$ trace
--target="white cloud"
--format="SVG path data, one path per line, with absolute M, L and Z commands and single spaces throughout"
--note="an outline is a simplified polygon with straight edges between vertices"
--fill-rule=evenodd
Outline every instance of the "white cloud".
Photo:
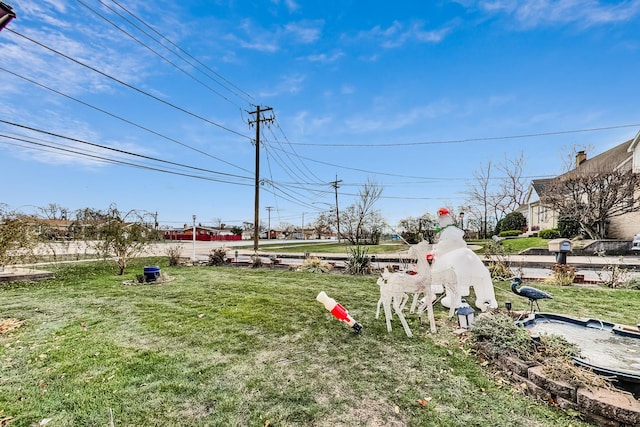
M 295 74 L 297 75 L 292 75 L 286 76 L 275 86 L 265 90 L 258 95 L 261 97 L 272 97 L 280 95 L 284 93 L 287 94 L 296 94 L 302 90 L 302 84 L 305 80 L 304 76 Z
M 355 93 L 355 89 L 353 86 L 349 85 L 343 85 L 341 88 L 340 93 L 344 95 L 350 95 L 354 93 Z
M 566 24 L 575 24 L 582 27 L 588 27 L 605 24 L 629 21 L 640 14 L 640 0 L 625 1 L 614 4 L 605 4 L 597 0 L 482 0 L 477 4 L 480 9 L 490 13 L 502 13 L 514 18 L 522 28 L 527 29 L 534 28 L 541 25 Z
M 293 44 L 310 44 L 315 42 L 321 37 L 324 21 L 320 20 L 293 22 L 271 30 L 255 25 L 252 21 L 247 19 L 241 23 L 240 29 L 245 33 L 241 36 L 233 34 L 229 34 L 226 38 L 238 44 L 242 47 L 248 49 L 271 53 L 276 52 L 281 50 L 281 45 L 286 43 Z
M 436 44 L 442 41 L 450 32 L 451 28 L 447 26 L 442 28 L 431 30 L 426 30 L 423 23 L 419 22 L 415 22 L 408 25 L 395 20 L 389 27 L 385 28 L 376 26 L 367 31 L 363 31 L 358 34 L 358 38 L 371 39 L 377 41 L 385 48 L 394 48 L 399 47 L 409 42 L 426 43 Z
M 399 112 L 393 115 L 385 113 L 379 117 L 358 117 L 346 119 L 345 123 L 350 132 L 356 133 L 360 133 L 380 131 L 390 131 L 402 129 L 422 122 L 426 119 L 433 119 L 450 113 L 455 107 L 447 100 L 442 100 L 422 106 L 417 106 L 407 111 Z
M 323 21 L 304 21 L 302 22 L 292 23 L 285 25 L 284 29 L 287 36 L 292 37 L 292 40 L 298 41 L 306 44 L 315 42 L 321 37 L 321 28 L 323 24 Z
M 300 7 L 295 0 L 283 0 L 282 2 L 288 10 L 291 13 L 297 11 Z M 281 2 L 281 0 L 271 0 L 275 5 L 279 5 Z
M 322 54 L 310 55 L 306 57 L 307 60 L 311 62 L 315 62 L 328 63 L 334 62 L 341 58 L 345 55 L 343 52 L 339 51 L 334 53 L 330 55 L 326 54 Z

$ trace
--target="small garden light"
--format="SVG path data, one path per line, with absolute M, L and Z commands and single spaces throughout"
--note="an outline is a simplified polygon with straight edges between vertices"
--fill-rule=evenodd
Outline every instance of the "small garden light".
M 512 308 L 512 303 L 510 301 L 506 301 L 505 304 L 505 308 L 506 308 L 508 312 L 510 312 Z
M 463 329 L 470 329 L 474 321 L 474 311 L 472 307 L 468 304 L 463 299 L 461 304 L 456 311 L 458 318 L 459 327 Z

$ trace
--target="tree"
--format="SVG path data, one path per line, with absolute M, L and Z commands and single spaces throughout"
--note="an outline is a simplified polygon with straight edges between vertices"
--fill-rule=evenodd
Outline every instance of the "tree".
M 475 181 L 465 193 L 468 197 L 467 202 L 470 206 L 465 211 L 465 215 L 470 214 L 467 218 L 467 229 L 477 224 L 478 230 L 482 237 L 488 237 L 489 230 L 493 228 L 493 224 L 504 217 L 507 213 L 515 211 L 524 201 L 526 189 L 522 174 L 524 169 L 524 154 L 520 153 L 518 157 L 506 158 L 494 168 L 504 175 L 500 177 L 492 177 L 492 161 L 488 162 L 486 166 L 481 166 L 479 170 L 474 172 L 473 176 Z
M 411 244 L 415 244 L 426 239 L 430 243 L 432 243 L 435 236 L 435 229 L 437 225 L 436 220 L 428 213 L 426 213 L 419 218 L 410 217 L 400 220 L 398 226 L 403 230 L 401 233 L 402 238 L 407 242 Z
M 576 221 L 591 239 L 602 239 L 607 237 L 607 224 L 611 218 L 623 215 L 634 210 L 640 201 L 640 178 L 629 168 L 616 168 L 611 165 L 605 165 L 598 168 L 582 167 L 577 168 L 553 180 L 541 196 L 541 203 L 557 212 L 559 217 L 565 222 Z
M 523 230 L 527 224 L 526 219 L 522 213 L 518 212 L 511 212 L 499 221 L 496 225 L 495 234 L 498 234 L 503 231 L 516 230 Z
M 468 201 L 473 208 L 468 210 L 479 216 L 479 228 L 478 230 L 481 237 L 485 238 L 487 237 L 488 215 L 491 195 L 490 192 L 491 168 L 491 162 L 489 161 L 485 169 L 481 165 L 481 169 L 472 173 L 476 183 L 473 185 L 465 192 L 468 197 Z M 468 220 L 468 224 L 471 226 L 472 222 Z
M 148 227 L 150 214 L 131 210 L 125 213 L 120 212 L 115 205 L 111 205 L 105 215 L 104 221 L 96 225 L 97 229 L 98 240 L 93 243 L 94 247 L 103 258 L 115 257 L 119 270 L 120 275 L 124 274 L 129 259 L 141 254 L 148 244 L 154 240 L 155 236 L 154 230 Z
M 278 226 L 279 231 L 280 231 L 285 238 L 286 239 L 292 238 L 297 230 L 300 230 L 300 227 L 288 222 L 281 222 Z
M 69 210 L 55 203 L 49 203 L 47 206 L 39 208 L 39 210 L 44 218 L 52 220 L 66 220 L 68 215 Z
M 348 207 L 340 212 L 341 236 L 345 238 L 351 243 L 356 245 L 363 244 L 378 244 L 383 228 L 385 224 L 378 210 L 375 209 L 375 203 L 380 199 L 383 189 L 375 182 L 368 178 L 366 183 L 362 185 L 358 193 L 359 198 L 356 203 Z
M 326 211 L 320 212 L 316 218 L 312 223 L 312 226 L 315 232 L 318 236 L 327 235 L 331 234 L 333 228 L 336 224 L 335 210 Z
M 10 210 L 5 204 L 0 204 L 0 271 L 2 271 L 6 265 L 15 264 L 23 262 L 33 255 L 33 251 L 40 241 L 36 232 L 37 226 L 36 220 L 23 214 Z
M 504 177 L 500 178 L 499 191 L 500 197 L 495 198 L 501 200 L 498 210 L 504 213 L 509 212 L 513 212 L 524 203 L 526 195 L 526 185 L 523 177 L 524 163 L 524 155 L 522 151 L 518 157 L 510 158 L 505 158 L 503 162 L 497 165 L 498 170 L 504 174 Z M 503 214 L 498 217 L 502 218 Z

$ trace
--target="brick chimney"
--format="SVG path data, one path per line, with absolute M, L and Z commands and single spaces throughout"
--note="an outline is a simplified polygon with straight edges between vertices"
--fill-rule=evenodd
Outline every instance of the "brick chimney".
M 587 160 L 587 155 L 585 151 L 583 150 L 584 151 L 579 151 L 576 155 L 575 160 L 575 164 L 576 168 L 582 164 L 583 162 Z

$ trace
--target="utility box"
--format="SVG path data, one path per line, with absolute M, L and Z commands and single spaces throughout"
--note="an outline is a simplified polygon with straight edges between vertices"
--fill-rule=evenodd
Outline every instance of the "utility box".
M 566 254 L 571 252 L 572 246 L 571 241 L 567 239 L 554 239 L 549 241 L 548 246 L 548 251 L 556 253 L 556 262 L 560 264 L 566 264 Z

